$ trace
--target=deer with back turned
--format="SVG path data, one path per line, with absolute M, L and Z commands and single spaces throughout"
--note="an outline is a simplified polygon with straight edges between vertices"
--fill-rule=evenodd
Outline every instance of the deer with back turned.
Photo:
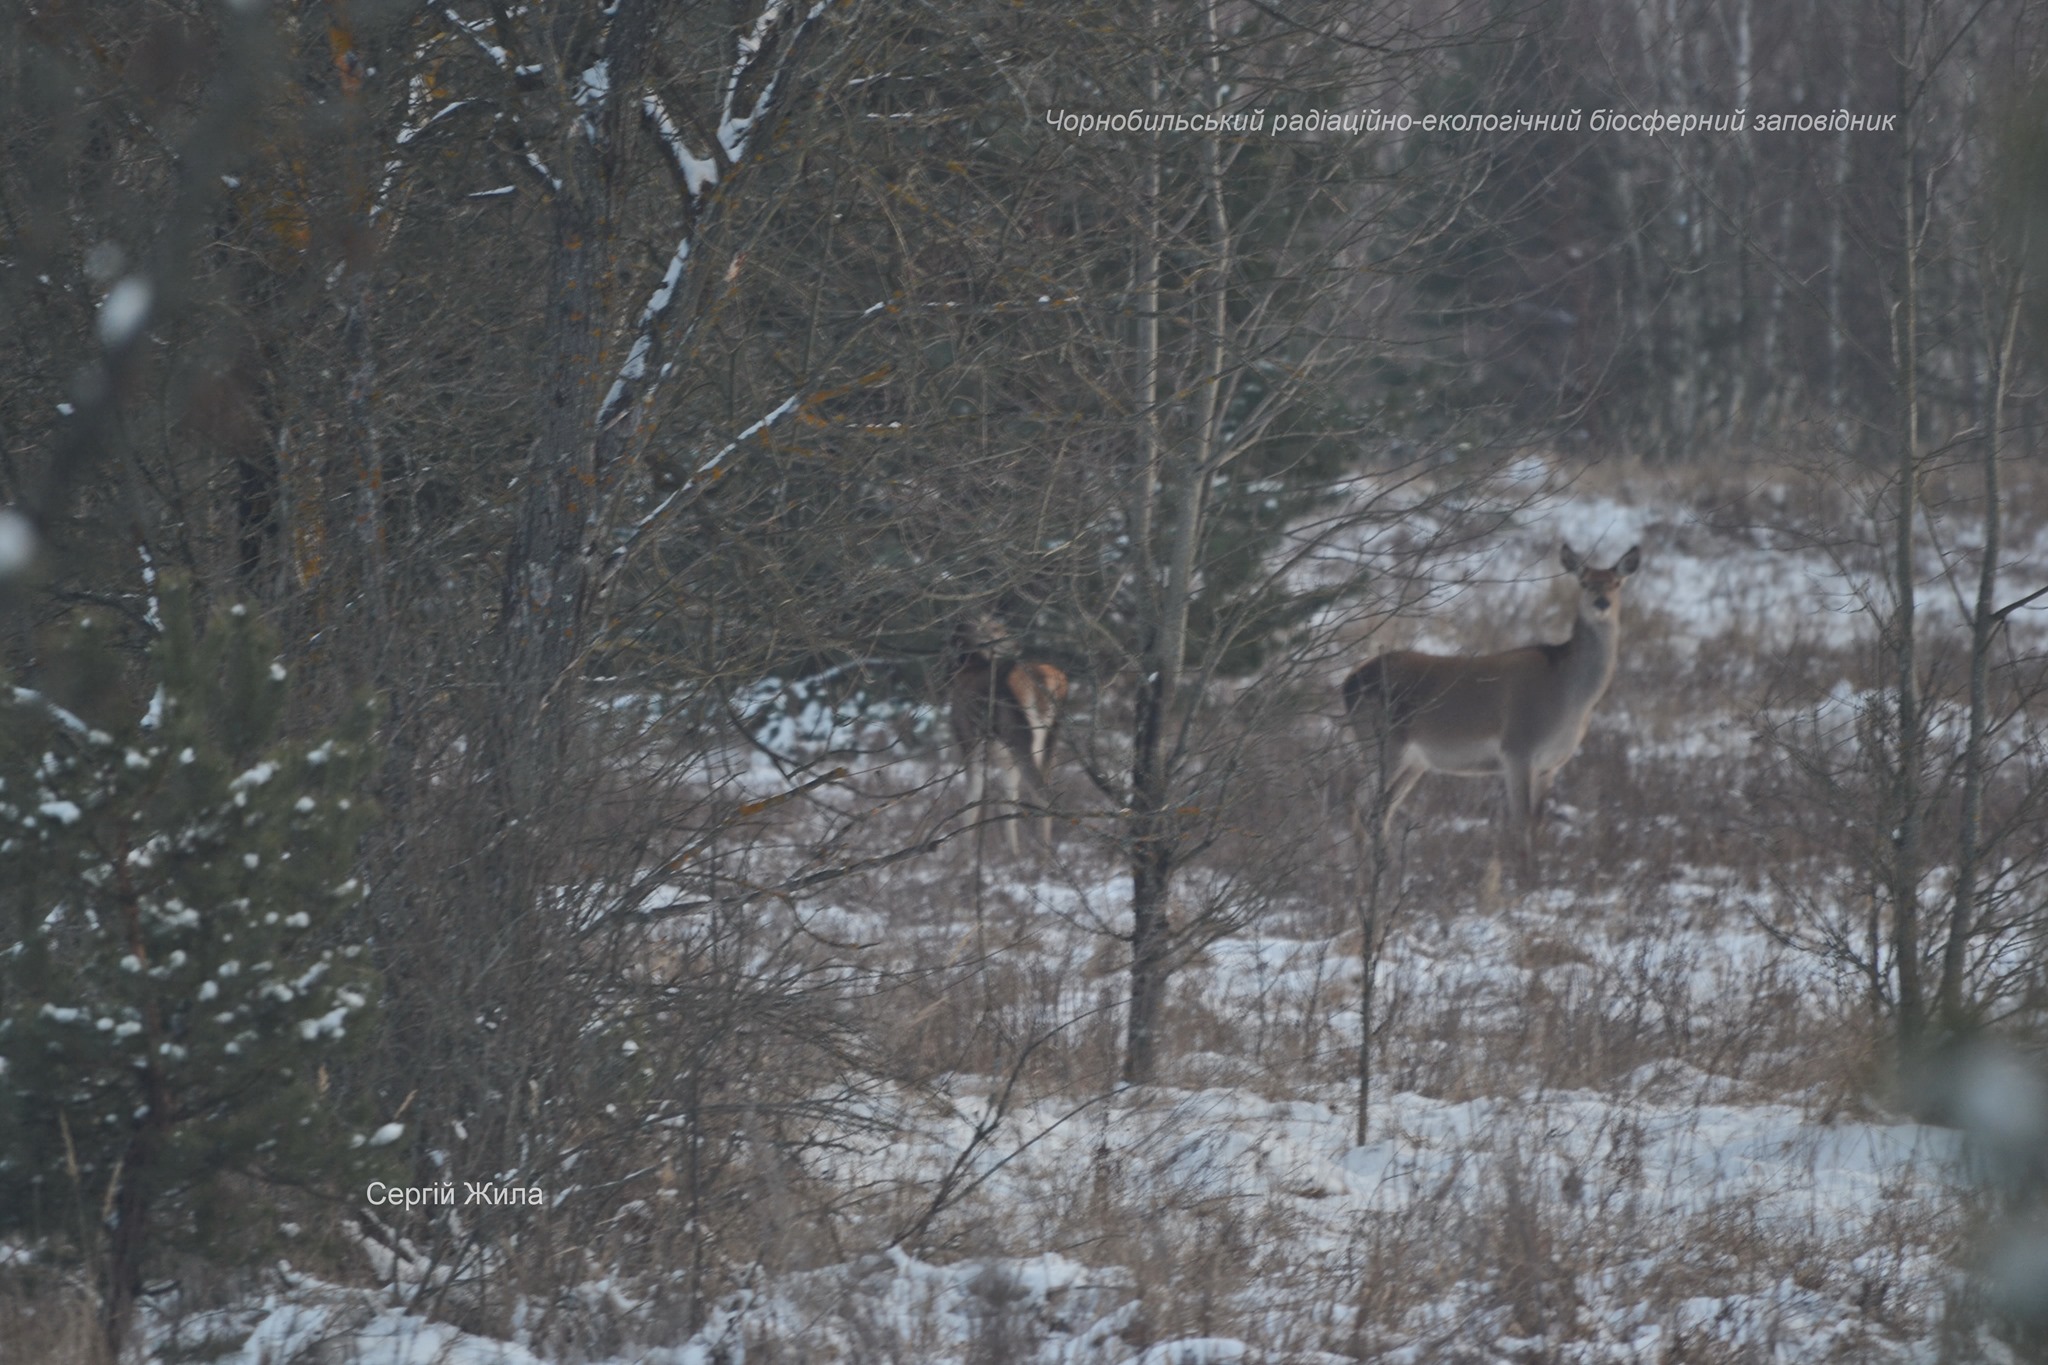
M 1042 807 L 1048 802 L 1053 739 L 1069 686 L 1066 673 L 1053 664 L 1021 659 L 1006 629 L 988 617 L 959 622 L 951 637 L 950 725 L 969 774 L 969 808 L 982 802 L 989 766 L 1000 766 L 1010 805 L 1020 813 L 1024 786 L 1028 783 L 1033 801 Z M 1007 839 L 1013 854 L 1019 849 L 1018 818 L 1008 822 Z M 1050 844 L 1051 815 L 1040 818 L 1041 839 Z
M 1559 559 L 1578 580 L 1578 593 L 1572 633 L 1560 644 L 1539 643 L 1481 656 L 1444 656 L 1411 651 L 1386 652 L 1355 669 L 1343 684 L 1344 712 L 1379 779 L 1371 818 L 1385 841 L 1396 811 L 1425 773 L 1499 778 L 1505 790 L 1508 838 L 1526 879 L 1534 876 L 1536 819 L 1555 773 L 1580 749 L 1594 709 L 1610 685 L 1619 659 L 1621 587 L 1640 565 L 1640 547 L 1631 547 L 1610 569 L 1594 568 L 1564 543 Z

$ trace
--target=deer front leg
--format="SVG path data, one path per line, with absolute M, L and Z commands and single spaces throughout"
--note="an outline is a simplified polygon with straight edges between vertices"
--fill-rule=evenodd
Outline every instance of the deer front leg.
M 1384 793 L 1379 819 L 1381 837 L 1389 848 L 1393 842 L 1393 821 L 1398 810 L 1428 771 L 1426 765 L 1411 761 L 1400 768 Z
M 1350 803 L 1350 813 L 1354 835 L 1361 849 L 1369 856 L 1388 856 L 1394 845 L 1394 818 L 1399 808 L 1427 771 L 1426 767 L 1402 757 L 1383 768 L 1369 760 L 1366 771 L 1359 779 L 1353 790 Z
M 1508 755 L 1503 766 L 1508 809 L 1507 834 L 1508 846 L 1516 860 L 1526 886 L 1535 884 L 1535 850 L 1533 812 L 1538 799 L 1538 777 L 1527 757 Z

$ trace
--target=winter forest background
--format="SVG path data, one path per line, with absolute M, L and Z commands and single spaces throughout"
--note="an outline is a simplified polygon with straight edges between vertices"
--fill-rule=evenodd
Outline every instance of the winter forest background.
M 2019 0 L 1388 0 L 1000 1 L 20 0 L 0 9 L 0 1359 L 30 1361 L 1464 1361 L 2037 1360 L 2048 1328 L 2048 1087 L 2039 1077 L 2048 921 L 2048 485 L 2040 432 L 2048 259 L 2047 11 Z M 1350 817 L 1361 759 L 1339 726 L 1338 682 L 1385 647 L 1470 651 L 1563 636 L 1559 540 L 1606 566 L 1639 541 L 1617 681 L 1553 798 L 1536 885 L 1501 884 L 1491 784 L 1430 778 L 1377 852 Z M 1048 790 L 1019 812 L 969 799 L 944 709 L 953 626 L 986 617 L 1072 680 Z

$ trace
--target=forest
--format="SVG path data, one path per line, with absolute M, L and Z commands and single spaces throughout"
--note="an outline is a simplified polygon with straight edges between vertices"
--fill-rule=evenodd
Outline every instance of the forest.
M 0 27 L 0 1362 L 1146 1362 L 2032 1361 L 2048 1357 L 2048 146 L 2048 10 L 2021 0 L 726 0 L 19 0 Z

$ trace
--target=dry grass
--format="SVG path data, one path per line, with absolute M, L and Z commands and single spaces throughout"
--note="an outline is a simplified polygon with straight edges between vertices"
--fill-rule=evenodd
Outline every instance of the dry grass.
M 834 1327 L 795 1339 L 763 1325 L 761 1358 L 1030 1360 L 1051 1335 L 1092 1333 L 1106 1360 L 1188 1336 L 1231 1336 L 1270 1352 L 1370 1358 L 1401 1347 L 1414 1360 L 1872 1360 L 1935 1339 L 1967 1216 L 1943 1190 L 1939 1163 L 1900 1159 L 1879 1198 L 1844 1212 L 1813 1185 L 1833 1133 L 1887 1131 L 1884 1032 L 1854 988 L 1782 945 L 1766 856 L 1792 846 L 1760 837 L 1773 756 L 1751 741 L 1750 718 L 1774 701 L 1862 679 L 1868 656 L 1828 624 L 1785 621 L 1770 525 L 1824 525 L 1853 511 L 1850 495 L 1776 466 L 1695 475 L 1669 519 L 1644 527 L 1650 563 L 1736 566 L 1724 631 L 1698 639 L 1692 606 L 1658 598 L 1654 571 L 1632 585 L 1623 670 L 1582 751 L 1561 775 L 1542 837 L 1542 890 L 1493 891 L 1493 785 L 1430 778 L 1403 812 L 1375 1027 L 1376 1125 L 1350 1176 L 1316 1164 L 1347 1148 L 1358 1032 L 1357 852 L 1343 818 L 1349 759 L 1320 718 L 1279 739 L 1245 803 L 1274 822 L 1243 821 L 1188 878 L 1177 914 L 1195 915 L 1217 894 L 1256 902 L 1242 931 L 1187 958 L 1166 1001 L 1164 1085 L 1115 1091 L 1124 951 L 1118 855 L 1077 774 L 1058 780 L 1071 812 L 1053 847 L 1012 858 L 997 839 L 957 839 L 934 856 L 836 887 L 839 912 L 873 926 L 864 959 L 886 985 L 855 1005 L 909 1106 L 953 1115 L 938 1146 L 982 1155 L 910 1249 L 937 1264 L 979 1268 L 956 1292 L 925 1286 L 924 1317 L 896 1312 L 909 1270 L 836 1280 L 812 1308 Z M 919 774 L 887 769 L 874 780 L 901 797 L 864 817 L 849 855 L 939 827 L 960 800 L 943 759 Z M 1562 610 L 1476 593 L 1457 600 L 1457 634 L 1475 648 L 1564 633 Z M 1103 1269 L 1090 1298 L 1033 1296 L 1008 1281 L 1005 1259 L 1049 1252 Z M 1770 1184 L 1730 1169 L 1686 1176 L 1686 1161 L 1720 1158 L 1751 1113 L 1783 1166 Z M 846 1206 L 841 1245 L 880 1247 L 900 1231 L 914 1198 Z M 1594 493 L 1672 497 L 1668 471 L 1607 467 L 1581 482 Z M 927 1192 L 933 1169 L 908 1160 L 891 1168 Z
M 1681 1218 L 1646 1180 L 1650 1124 L 1669 1142 L 1671 1126 L 1750 1105 L 1789 1107 L 1817 1128 L 1883 1118 L 1883 1031 L 1850 993 L 1816 993 L 1813 965 L 1772 944 L 1755 794 L 1770 758 L 1749 741 L 1747 718 L 1776 694 L 1857 678 L 1864 656 L 1754 620 L 1711 641 L 1689 638 L 1683 616 L 1634 600 L 1623 676 L 1585 747 L 1560 780 L 1543 840 L 1546 893 L 1486 905 L 1495 795 L 1488 784 L 1430 780 L 1406 810 L 1394 936 L 1382 975 L 1376 1051 L 1382 1091 L 1448 1106 L 1510 1102 L 1450 1165 L 1461 1193 L 1363 1220 L 1334 1242 L 1312 1206 L 1329 1195 L 1216 1196 L 1136 1181 L 1132 1151 L 1057 1171 L 1026 1213 L 995 1201 L 960 1206 L 979 1255 L 1048 1247 L 1130 1272 L 1126 1346 L 1217 1333 L 1284 1350 L 1324 1350 L 1361 1358 L 1402 1343 L 1425 1359 L 1464 1359 L 1486 1339 L 1518 1360 L 1572 1359 L 1571 1342 L 1616 1348 L 1615 1304 L 1656 1360 L 1738 1361 L 1791 1344 L 1820 1314 L 1849 1313 L 1801 1358 L 1862 1360 L 1927 1336 L 1940 1318 L 1940 1256 L 1955 1249 L 1958 1225 L 1909 1180 L 1862 1229 L 1788 1228 L 1778 1195 L 1710 1181 Z M 1341 1120 L 1356 1042 L 1357 934 L 1350 926 L 1349 840 L 1332 836 L 1320 849 L 1319 897 L 1286 885 L 1249 933 L 1293 952 L 1296 969 L 1250 976 L 1224 944 L 1189 961 L 1168 1002 L 1169 1084 L 1284 1102 L 1311 1100 Z M 984 915 L 1007 935 L 976 969 L 913 957 L 938 1038 L 988 1040 L 991 1050 L 907 1048 L 934 1076 L 975 1063 L 995 1072 L 1002 1041 L 1067 1028 L 1031 1094 L 1083 1096 L 1112 1074 L 1115 1016 L 1104 1004 L 1123 963 L 1107 923 L 1001 895 Z M 1660 529 L 1698 554 L 1767 553 L 1745 539 L 1745 521 L 1839 516 L 1842 498 L 1776 469 L 1703 480 L 1690 498 L 1703 520 Z M 1579 1096 L 1611 1115 L 1577 1158 L 1542 1155 L 1543 1096 Z M 1114 861 L 1069 836 L 1055 878 L 1101 884 Z M 897 908 L 921 924 L 947 919 L 943 893 Z M 1471 626 L 1483 644 L 1510 630 L 1506 619 Z M 1328 816 L 1337 778 L 1304 799 Z M 1756 951 L 1731 960 L 1722 945 L 1731 934 Z M 1702 1319 L 1694 1305 L 1711 1299 L 1724 1317 Z M 1077 932 L 1096 945 L 1076 958 Z
M 1971 1217 L 1935 1158 L 1887 1152 L 1868 1161 L 1883 1185 L 1852 1201 L 1835 1186 L 1863 1171 L 1830 1144 L 1889 1140 L 1886 1034 L 1853 982 L 1785 946 L 1770 857 L 1798 857 L 1824 880 L 1838 851 L 1765 825 L 1782 783 L 1748 723 L 1763 706 L 1860 678 L 1862 651 L 1775 619 L 1766 524 L 1846 516 L 1848 495 L 1771 466 L 1698 474 L 1674 496 L 1667 471 L 1608 466 L 1581 483 L 1609 497 L 1657 495 L 1683 511 L 1644 529 L 1651 569 L 1631 588 L 1622 676 L 1552 797 L 1537 891 L 1493 890 L 1494 785 L 1429 778 L 1403 811 L 1378 979 L 1371 1141 L 1351 1147 L 1359 1016 L 1358 852 L 1344 819 L 1351 762 L 1322 714 L 1269 741 L 1237 821 L 1181 884 L 1181 922 L 1226 900 L 1244 911 L 1239 931 L 1188 953 L 1165 1004 L 1162 1084 L 1118 1089 L 1127 906 L 1114 825 L 1071 768 L 1055 781 L 1066 814 L 1051 849 L 1010 856 L 999 831 L 832 883 L 828 897 L 771 907 L 833 979 L 869 1127 L 779 1160 L 750 1127 L 719 1249 L 750 1248 L 753 1263 L 716 1272 L 761 1292 L 731 1328 L 753 1361 L 1025 1361 L 1056 1340 L 1076 1359 L 1122 1360 L 1183 1337 L 1234 1337 L 1275 1359 L 1735 1362 L 1900 1359 L 1938 1340 Z M 516 1299 L 549 1304 L 528 1339 L 560 1359 L 600 1358 L 686 1337 L 707 1319 L 679 1279 L 706 1247 L 680 1210 L 655 1198 L 597 1240 L 525 1265 L 471 1322 L 504 1333 Z M 754 879 L 879 855 L 956 826 L 963 787 L 943 756 L 925 753 L 761 812 L 742 831 Z M 26 1296 L 20 1279 L 0 1284 L 0 1360 L 82 1360 L 91 1322 L 82 1295 Z M 1696 639 L 1686 602 L 1656 596 L 1659 559 L 1761 566 L 1723 634 Z M 1459 634 L 1477 646 L 1564 633 L 1562 613 L 1475 593 L 1457 603 Z M 631 1263 L 634 1313 L 564 1287 Z M 1030 1258 L 1052 1255 L 1091 1268 L 1081 1282 L 1036 1288 Z M 2015 492 L 2014 519 L 2048 517 L 2047 478 Z
M 103 1354 L 97 1314 L 97 1296 L 73 1275 L 38 1267 L 16 1265 L 0 1268 L 0 1365 L 101 1365 Z

